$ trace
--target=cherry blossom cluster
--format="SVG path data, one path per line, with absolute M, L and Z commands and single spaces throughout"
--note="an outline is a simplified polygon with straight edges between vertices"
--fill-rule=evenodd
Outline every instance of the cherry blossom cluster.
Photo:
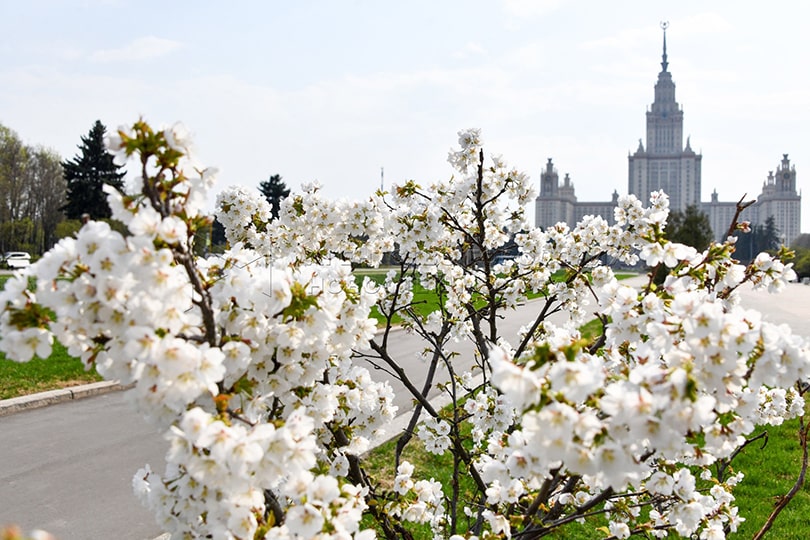
M 279 219 L 271 221 L 270 205 L 257 191 L 239 187 L 228 188 L 217 196 L 218 216 L 226 231 L 226 236 L 231 244 L 242 243 L 271 258 L 301 263 L 324 260 L 334 255 L 353 262 L 377 266 L 383 254 L 393 250 L 393 237 L 385 231 L 379 196 L 364 202 L 340 200 L 334 201 L 322 197 L 319 184 L 304 185 L 302 194 L 294 194 L 282 201 Z
M 170 446 L 162 474 L 147 466 L 135 475 L 133 489 L 173 538 L 263 539 L 409 537 L 414 527 L 428 528 L 435 538 L 540 538 L 587 516 L 601 515 L 608 537 L 625 538 L 636 533 L 722 539 L 742 522 L 732 491 L 744 478 L 725 469 L 758 425 L 776 425 L 804 414 L 810 355 L 807 341 L 741 307 L 737 289 L 747 283 L 777 292 L 795 277 L 790 265 L 764 253 L 746 267 L 734 260 L 733 238 L 700 251 L 666 240 L 667 196 L 654 192 L 647 208 L 633 196 L 620 197 L 613 226 L 598 215 L 541 230 L 530 226 L 524 208 L 535 197 L 530 178 L 495 155 L 485 160 L 480 130 L 463 130 L 449 160 L 458 174 L 425 187 L 411 180 L 361 201 L 328 200 L 314 184 L 283 200 L 277 220 L 259 192 L 233 187 L 219 193 L 216 205 L 230 245 L 223 255 L 196 256 L 195 241 L 212 223 L 203 209 L 216 172 L 197 166 L 188 133 L 180 124 L 156 131 L 141 121 L 112 135 L 108 144 L 118 160 L 137 159 L 141 169 L 132 194 L 108 191 L 113 217 L 128 228 L 124 236 L 102 222 L 87 222 L 75 237 L 65 238 L 0 293 L 0 350 L 19 361 L 49 354 L 54 338 L 105 377 L 135 386 L 129 394 L 140 411 L 163 432 Z M 396 416 L 394 384 L 415 404 L 398 439 L 392 477 L 367 467 L 366 454 Z M 417 441 L 429 453 L 448 458 L 453 480 L 443 484 L 398 453 Z M 605 260 L 645 264 L 667 275 L 660 286 L 652 279 L 641 289 L 619 283 Z M 420 369 L 409 372 L 397 358 L 401 335 L 418 337 Z M 536 316 L 515 335 L 503 332 L 501 321 L 527 301 Z M 355 278 L 352 265 L 379 266 L 384 258 L 395 265 L 380 283 Z M 579 325 L 595 317 L 604 328 L 596 339 L 582 337 Z M 433 310 L 424 311 L 418 287 L 438 299 Z M 429 398 L 438 390 L 450 404 L 440 409 Z
M 804 413 L 804 401 L 798 390 L 810 374 L 808 343 L 785 328 L 764 322 L 758 313 L 740 308 L 733 292 L 744 280 L 777 290 L 796 277 L 789 267 L 763 254 L 747 269 L 717 255 L 666 241 L 661 234 L 666 203 L 660 194 L 653 199 L 640 256 L 650 265 L 664 264 L 674 270 L 661 288 L 642 291 L 619 284 L 605 268 L 593 272 L 593 285 L 601 285 L 597 294 L 600 314 L 611 323 L 606 325 L 605 343 L 596 355 L 584 348 L 576 332 L 550 331 L 518 358 L 501 348 L 493 347 L 493 381 L 521 413 L 520 428 L 506 435 L 495 431 L 489 438 L 503 456 L 481 456 L 481 468 L 488 482 L 497 487 L 486 492 L 493 503 L 512 503 L 529 488 L 562 471 L 581 477 L 589 496 L 605 489 L 635 491 L 672 500 L 656 511 L 653 521 L 642 525 L 637 512 L 621 516 L 612 505 L 611 534 L 618 538 L 628 538 L 631 528 L 651 528 L 666 537 L 666 523 L 682 536 L 718 537 L 724 529 L 735 530 L 739 520 L 730 490 L 737 482 L 716 483 L 707 494 L 696 490 L 690 471 L 681 465 L 705 468 L 732 455 L 757 425 L 778 423 Z M 556 502 L 577 505 L 572 493 L 563 492 Z M 523 485 L 514 484 L 515 477 L 523 479 Z M 674 490 L 679 483 L 689 489 Z M 721 255 L 727 250 L 712 248 Z
M 444 497 L 441 484 L 432 478 L 413 481 L 414 466 L 406 460 L 397 467 L 393 491 L 400 496 L 394 501 L 387 504 L 386 511 L 396 518 L 406 521 L 420 524 L 429 523 L 436 537 L 440 537 L 445 518 Z
M 142 166 L 138 195 L 108 194 L 114 217 L 127 226 L 129 235 L 120 235 L 103 222 L 88 222 L 75 237 L 63 239 L 25 274 L 13 277 L 2 294 L 3 350 L 12 358 L 28 360 L 35 354 L 47 358 L 54 335 L 73 354 L 108 378 L 136 384 L 129 394 L 143 413 L 164 431 L 170 445 L 165 474 L 145 469 L 135 476 L 136 493 L 153 509 L 161 525 L 178 537 L 250 538 L 273 529 L 273 537 L 310 537 L 313 526 L 330 529 L 335 538 L 362 537 L 358 526 L 365 504 L 362 488 L 339 476 L 323 479 L 312 471 L 368 449 L 369 441 L 379 437 L 396 412 L 390 386 L 370 379 L 367 369 L 350 363 L 351 350 L 365 347 L 376 328 L 367 316 L 377 297 L 372 287 L 358 287 L 348 268 L 339 264 L 291 266 L 287 260 L 274 260 L 238 241 L 222 257 L 195 258 L 192 251 L 194 234 L 211 220 L 200 212 L 213 173 L 194 170 L 178 126 L 155 132 L 141 121 L 131 129 L 121 129 L 110 143 L 113 151 L 139 156 Z M 330 483 L 322 498 L 291 491 L 293 485 L 304 486 L 313 482 Z M 36 277 L 36 291 L 27 290 L 28 275 Z

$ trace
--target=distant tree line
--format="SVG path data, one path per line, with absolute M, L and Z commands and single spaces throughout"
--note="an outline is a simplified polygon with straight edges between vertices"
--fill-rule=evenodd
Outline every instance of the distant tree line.
M 713 241 L 711 225 L 708 216 L 695 205 L 690 205 L 683 211 L 675 211 L 671 212 L 666 225 L 669 238 L 672 242 L 676 242 L 691 246 L 700 251 L 705 250 Z M 737 230 L 733 233 L 736 238 L 734 258 L 745 264 L 750 263 L 760 252 L 768 252 L 773 255 L 780 247 L 782 242 L 779 230 L 773 216 L 769 216 L 763 224 L 756 225 L 748 231 Z M 806 252 L 806 275 L 810 276 L 810 240 Z M 658 282 L 662 281 L 665 276 L 665 272 L 659 271 L 655 277 Z M 797 273 L 802 274 L 797 267 Z
M 670 214 L 667 224 L 668 235 L 671 241 L 680 243 L 694 247 L 699 251 L 705 250 L 713 241 L 711 226 L 708 216 L 695 205 L 690 205 L 683 211 L 674 211 Z M 773 254 L 779 249 L 782 243 L 782 239 L 774 217 L 769 215 L 764 224 L 756 225 L 746 232 L 739 230 L 734 232 L 736 239 L 734 258 L 746 264 L 754 259 L 760 252 L 768 252 Z
M 800 235 L 794 241 L 790 247 L 795 253 L 793 261 L 794 265 L 794 269 L 800 279 L 806 278 L 810 278 L 810 234 L 805 233 Z
M 79 152 L 72 160 L 65 161 L 53 150 L 40 146 L 31 146 L 24 144 L 17 133 L 8 127 L 0 125 L 0 253 L 11 251 L 26 251 L 36 255 L 48 250 L 61 238 L 77 231 L 84 216 L 94 219 L 108 219 L 111 214 L 103 189 L 103 184 L 110 184 L 120 190 L 124 188 L 123 178 L 125 174 L 113 161 L 113 156 L 107 152 L 104 142 L 106 128 L 97 120 L 86 136 L 82 137 Z
M 755 258 L 759 253 L 764 252 L 774 253 L 780 248 L 783 243 L 780 232 L 773 216 L 769 216 L 766 220 L 764 224 L 757 225 L 751 228 L 750 232 L 735 231 L 734 235 L 738 238 L 735 247 L 735 258 L 743 262 L 749 262 Z
M 65 201 L 65 183 L 59 156 L 54 151 L 41 146 L 29 146 L 24 144 L 16 132 L 0 124 L 0 252 L 13 251 L 26 251 L 40 253 L 52 246 L 56 240 L 56 228 L 61 218 L 61 208 Z
M 37 256 L 48 250 L 61 238 L 74 234 L 80 227 L 84 219 L 109 221 L 114 228 L 122 228 L 121 224 L 111 221 L 111 213 L 103 188 L 106 183 L 121 191 L 125 190 L 124 178 L 126 173 L 107 150 L 105 144 L 106 128 L 98 119 L 78 145 L 78 152 L 71 160 L 64 160 L 53 150 L 40 146 L 25 145 L 16 132 L 0 123 L 0 254 L 9 251 L 26 251 Z M 259 183 L 258 188 L 270 204 L 273 218 L 278 218 L 281 201 L 291 193 L 279 174 L 273 174 L 266 180 Z M 207 230 L 203 230 L 195 241 L 195 249 L 200 253 L 222 250 L 226 243 L 224 228 L 216 219 Z

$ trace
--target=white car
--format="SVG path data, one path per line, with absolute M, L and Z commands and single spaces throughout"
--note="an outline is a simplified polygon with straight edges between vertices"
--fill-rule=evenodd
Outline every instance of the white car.
M 29 266 L 30 264 L 31 255 L 26 252 L 6 252 L 2 258 L 3 265 L 10 269 L 14 269 L 23 268 Z

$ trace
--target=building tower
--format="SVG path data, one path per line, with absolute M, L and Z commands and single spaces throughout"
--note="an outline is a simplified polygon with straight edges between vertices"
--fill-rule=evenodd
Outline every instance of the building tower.
M 535 226 L 545 229 L 563 221 L 572 227 L 586 216 L 601 216 L 610 224 L 615 224 L 615 209 L 618 205 L 619 194 L 614 190 L 611 202 L 597 201 L 578 201 L 573 182 L 569 174 L 566 172 L 562 181 L 550 157 L 541 173 L 540 192 L 535 201 Z
M 541 228 L 551 227 L 560 221 L 573 224 L 576 217 L 574 210 L 577 200 L 572 182 L 568 173 L 560 184 L 559 175 L 550 157 L 541 173 L 540 192 L 535 202 L 535 225 Z
M 675 98 L 675 86 L 668 68 L 666 41 L 667 23 L 662 23 L 663 35 L 663 52 L 660 72 L 654 89 L 654 101 L 646 114 L 646 145 L 640 138 L 637 150 L 628 156 L 628 192 L 639 198 L 645 206 L 649 203 L 649 193 L 663 189 L 670 197 L 670 210 L 684 211 L 692 204 L 708 216 L 714 239 L 719 242 L 724 241 L 737 211 L 737 199 L 730 201 L 721 200 L 716 190 L 711 195 L 710 201 L 701 203 L 701 170 L 702 156 L 692 150 L 689 136 L 683 146 L 683 111 Z M 535 201 L 535 225 L 543 229 L 564 221 L 572 227 L 585 216 L 601 216 L 610 224 L 614 223 L 619 196 L 615 190 L 611 201 L 597 201 L 577 200 L 573 182 L 568 174 L 561 179 L 550 157 L 540 175 L 540 191 Z M 783 243 L 788 246 L 799 236 L 801 223 L 801 192 L 797 192 L 796 170 L 785 153 L 780 165 L 770 173 L 756 202 L 744 210 L 740 218 L 754 226 L 765 224 L 769 218 L 773 218 Z
M 801 196 L 796 189 L 796 172 L 795 165 L 791 165 L 788 155 L 783 153 L 783 157 L 775 172 L 770 170 L 767 178 L 763 184 L 762 191 L 753 208 L 754 212 L 752 222 L 764 224 L 769 217 L 773 217 L 781 238 L 781 242 L 785 245 L 789 245 L 800 235 L 801 211 Z
M 669 23 L 662 23 L 663 35 L 663 52 L 660 72 L 654 89 L 654 102 L 646 114 L 646 149 L 641 140 L 635 153 L 629 156 L 628 192 L 635 195 L 646 204 L 649 199 L 649 194 L 654 191 L 663 190 L 670 196 L 670 209 L 684 211 L 688 205 L 700 205 L 701 189 L 701 164 L 702 156 L 693 151 L 688 137 L 685 149 L 683 145 L 683 111 L 675 99 L 675 86 L 668 68 L 666 41 L 666 30 Z

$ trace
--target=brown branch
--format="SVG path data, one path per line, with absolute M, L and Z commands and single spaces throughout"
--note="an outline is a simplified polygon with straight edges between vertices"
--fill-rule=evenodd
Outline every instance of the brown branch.
M 547 298 L 542 310 L 533 323 L 531 327 L 518 347 L 513 357 L 514 359 L 518 359 L 532 340 L 534 334 L 539 326 L 546 318 L 548 316 L 554 313 L 560 309 L 560 306 L 550 311 L 551 306 L 557 299 L 556 295 L 549 298 Z
M 761 449 L 764 449 L 768 442 L 768 431 L 766 430 L 761 433 L 749 439 L 746 439 L 744 443 L 735 450 L 728 459 L 718 461 L 716 473 L 716 477 L 719 482 L 724 482 L 726 469 L 730 466 L 733 461 L 747 446 L 760 439 L 764 439 Z
M 386 538 L 393 540 L 399 538 L 407 539 L 411 537 L 410 533 L 403 527 L 399 520 L 394 519 L 384 510 L 383 505 L 377 504 L 368 504 L 369 511 L 382 530 Z M 377 499 L 377 495 L 373 485 L 369 481 L 368 477 L 360 464 L 360 460 L 356 455 L 346 454 L 349 464 L 348 478 L 357 485 L 366 487 L 368 491 L 365 497 L 367 503 Z M 338 447 L 345 447 L 350 443 L 349 439 L 342 427 L 337 427 L 327 426 L 330 430 Z
M 595 313 L 595 315 L 602 325 L 602 329 L 600 334 L 594 341 L 587 349 L 588 353 L 593 355 L 597 353 L 601 347 L 605 346 L 606 340 L 606 334 L 608 321 L 608 317 L 602 314 Z
M 605 510 L 601 510 L 591 513 L 590 510 L 597 505 L 606 501 L 613 496 L 614 492 L 612 488 L 608 488 L 603 491 L 581 506 L 576 508 L 574 513 L 556 521 L 548 525 L 534 525 L 527 528 L 523 531 L 513 536 L 520 538 L 521 540 L 528 539 L 534 539 L 544 537 L 553 530 L 561 526 L 576 520 L 593 515 L 604 514 Z
M 284 523 L 285 513 L 274 492 L 269 489 L 265 489 L 264 494 L 265 502 L 268 507 L 269 512 L 273 515 L 275 525 L 280 525 Z
M 402 435 L 398 438 L 395 449 L 395 469 L 399 468 L 402 453 L 412 437 L 419 420 L 423 408 L 421 404 L 417 404 L 412 413 L 408 424 Z M 422 395 L 428 395 L 434 379 L 437 366 L 441 355 L 439 347 L 434 352 L 430 362 L 426 379 L 422 389 Z
M 726 235 L 726 238 L 733 235 L 733 234 L 737 229 L 739 217 L 744 210 L 755 203 L 756 201 L 743 202 L 747 194 L 746 192 L 737 203 L 736 208 L 735 214 L 732 220 Z
M 170 246 L 174 261 L 183 267 L 195 292 L 199 295 L 199 299 L 194 299 L 192 303 L 199 308 L 201 313 L 205 330 L 205 340 L 210 346 L 214 347 L 218 345 L 217 329 L 212 301 L 209 290 L 204 284 L 191 251 L 191 237 L 188 237 L 186 246 Z M 152 207 L 164 218 L 172 215 L 169 196 L 162 200 L 158 188 L 158 183 L 165 181 L 166 168 L 161 168 L 155 176 L 148 175 L 148 161 L 151 154 L 145 153 L 141 155 L 143 184 L 142 193 L 149 201 Z M 176 180 L 178 172 L 174 169 L 168 169 Z
M 537 495 L 527 510 L 524 517 L 523 524 L 524 528 L 530 524 L 533 516 L 539 509 L 541 504 L 544 504 L 552 490 L 559 484 L 560 478 L 560 469 L 559 467 L 551 471 L 552 476 L 545 479 Z
M 370 340 L 370 347 L 377 353 L 384 362 L 388 364 L 397 375 L 399 379 L 414 398 L 432 417 L 438 418 L 439 414 L 430 402 L 426 395 L 423 395 L 414 385 L 401 366 L 388 354 L 387 350 L 381 347 L 375 340 Z M 486 484 L 481 477 L 479 473 L 472 463 L 472 458 L 469 453 L 459 441 L 453 441 L 454 452 L 458 454 L 467 466 L 478 490 L 482 492 L 486 491 Z

